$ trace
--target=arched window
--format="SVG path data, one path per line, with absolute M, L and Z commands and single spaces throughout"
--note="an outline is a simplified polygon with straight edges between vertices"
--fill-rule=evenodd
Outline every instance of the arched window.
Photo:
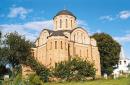
M 88 48 L 87 50 L 87 58 L 88 56 Z
M 81 38 L 83 44 L 83 34 L 81 32 Z
M 74 36 L 74 41 L 76 41 L 75 38 L 75 33 Z
M 122 64 L 120 60 L 120 66 Z
M 52 48 L 52 42 L 50 42 L 50 51 Z
M 126 61 L 124 61 L 124 64 L 126 64 Z
M 62 28 L 62 20 L 60 18 L 60 28 Z
M 85 35 L 84 37 L 84 45 L 85 43 Z
M 66 28 L 68 28 L 68 20 L 66 18 Z
M 65 48 L 67 51 L 67 45 L 65 41 Z
M 71 29 L 72 27 L 72 19 L 71 21 Z
M 63 49 L 62 40 L 61 42 L 61 49 Z
M 55 41 L 55 49 L 57 49 L 57 41 Z
M 57 28 L 57 20 L 56 22 L 56 30 Z
M 79 35 L 77 31 L 76 41 L 79 42 L 78 37 L 79 39 Z

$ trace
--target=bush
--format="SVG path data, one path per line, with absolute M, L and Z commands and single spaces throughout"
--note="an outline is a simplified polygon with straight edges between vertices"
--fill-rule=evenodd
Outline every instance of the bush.
M 32 57 L 31 57 L 27 59 L 27 61 L 26 65 L 29 65 L 33 71 L 37 72 L 36 73 L 40 78 L 42 80 L 45 82 L 46 82 L 50 79 L 48 79 L 50 75 L 50 70 L 43 65 L 38 62 Z
M 43 83 L 39 76 L 35 74 L 31 74 L 30 76 L 29 74 L 27 81 L 28 79 L 29 85 L 43 85 Z
M 91 77 L 94 78 L 95 77 L 95 73 L 96 71 L 94 67 L 92 66 L 94 65 L 89 62 L 85 60 L 83 60 L 79 58 L 75 58 L 69 61 L 65 61 L 58 63 L 56 63 L 55 67 L 53 71 L 54 71 L 53 74 L 56 78 L 58 78 L 69 81 L 74 80 L 86 80 L 87 77 Z

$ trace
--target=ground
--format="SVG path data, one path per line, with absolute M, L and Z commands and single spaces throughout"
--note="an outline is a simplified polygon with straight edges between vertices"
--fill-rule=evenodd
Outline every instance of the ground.
M 128 78 L 124 78 L 114 79 L 107 79 L 109 80 L 102 79 L 96 80 L 86 81 L 82 82 L 84 81 L 80 81 L 66 82 L 61 82 L 63 83 L 59 82 L 61 83 L 55 82 L 44 83 L 43 85 L 130 85 L 130 75 Z M 12 85 L 11 82 L 7 82 L 10 84 L 3 84 L 4 85 Z M 0 85 L 2 85 L 2 82 L 0 80 Z M 18 82 L 16 78 L 16 81 L 13 82 L 15 82 L 19 83 Z M 22 84 L 24 85 L 28 85 L 28 84 Z M 12 84 L 15 85 L 19 85 L 17 84 Z M 29 85 L 32 85 L 30 83 Z
M 91 81 L 79 82 L 71 82 L 57 83 L 47 83 L 44 85 L 130 85 L 130 77 L 128 78 L 120 78 L 115 80 L 113 79 L 103 80 L 105 79 Z

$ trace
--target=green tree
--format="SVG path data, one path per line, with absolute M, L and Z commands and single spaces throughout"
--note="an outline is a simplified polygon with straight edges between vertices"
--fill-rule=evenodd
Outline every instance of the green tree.
M 1 48 L 2 44 L 2 34 L 0 30 L 0 54 L 1 54 L 2 46 Z M 0 55 L 0 56 L 1 56 L 2 55 Z
M 27 59 L 27 58 L 31 56 L 31 47 L 32 43 L 28 40 L 26 40 L 24 36 L 19 35 L 17 32 L 13 32 L 15 33 L 10 33 L 5 35 L 5 40 L 4 41 L 5 43 L 4 44 L 7 49 L 6 54 L 8 55 L 6 56 L 9 61 L 9 63 L 11 63 L 13 67 L 20 64 L 25 64 L 25 62 Z
M 89 62 L 85 60 L 83 60 L 79 58 L 75 58 L 69 61 L 64 61 L 56 64 L 56 65 L 54 69 L 54 73 L 53 73 L 55 77 L 67 80 L 67 81 L 76 80 L 86 80 L 87 77 L 91 77 L 94 78 L 95 76 L 95 71 L 96 71 L 94 67 L 92 66 L 94 65 Z
M 42 80 L 46 81 L 48 80 L 49 70 L 44 66 L 38 63 L 34 58 L 31 53 L 31 47 L 35 45 L 34 44 L 28 40 L 27 41 L 25 37 L 20 35 L 16 32 L 12 32 L 14 33 L 10 33 L 6 34 L 4 38 L 5 38 L 3 42 L 5 43 L 3 43 L 2 54 L 1 52 L 2 56 L 4 62 L 5 60 L 6 65 L 8 63 L 12 65 L 14 71 L 15 69 L 17 74 L 18 73 L 21 72 L 21 66 L 22 64 L 27 65 L 29 65 L 32 69 L 33 70 L 40 76 Z M 16 76 L 15 74 L 14 76 Z
M 109 34 L 103 33 L 97 33 L 92 36 L 92 37 L 96 39 L 100 54 L 101 66 L 101 70 L 102 74 L 105 73 L 109 74 L 108 75 L 112 73 L 113 71 L 113 65 L 114 67 L 117 63 L 118 64 L 119 57 L 120 51 L 120 47 L 121 47 L 119 43 L 112 38 Z

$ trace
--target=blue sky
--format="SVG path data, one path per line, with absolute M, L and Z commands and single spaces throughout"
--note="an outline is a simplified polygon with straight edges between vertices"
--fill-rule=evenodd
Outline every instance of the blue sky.
M 51 29 L 53 28 L 53 24 L 52 19 L 58 11 L 59 11 L 65 8 L 73 13 L 77 18 L 78 23 L 79 25 L 84 27 L 89 33 L 90 34 L 92 34 L 96 32 L 104 32 L 109 34 L 115 39 L 124 47 L 125 55 L 129 57 L 130 58 L 130 11 L 130 0 L 0 0 L 0 30 L 2 30 L 4 34 L 5 33 L 15 31 L 17 31 L 22 34 L 26 36 L 28 39 L 35 40 L 39 34 L 39 33 L 43 28 L 47 28 Z

